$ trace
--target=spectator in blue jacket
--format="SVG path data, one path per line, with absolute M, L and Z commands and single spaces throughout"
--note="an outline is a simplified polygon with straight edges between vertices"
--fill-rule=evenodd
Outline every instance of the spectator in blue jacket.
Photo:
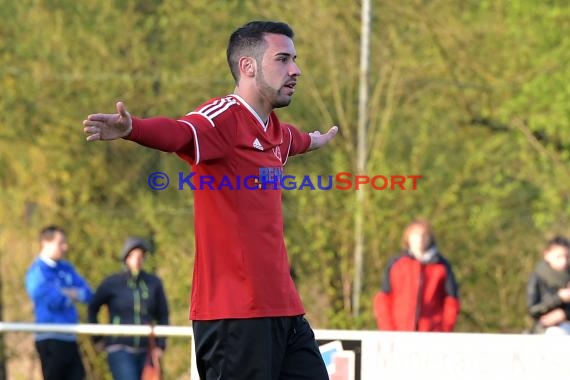
M 36 323 L 57 324 L 75 324 L 79 322 L 79 317 L 75 304 L 79 302 L 88 303 L 92 297 L 92 292 L 87 282 L 80 276 L 69 262 L 63 260 L 68 250 L 66 235 L 62 228 L 55 226 L 50 226 L 43 229 L 40 234 L 41 251 L 26 273 L 25 282 L 27 293 L 33 302 Z M 79 380 L 84 379 L 85 373 L 75 334 L 68 334 L 48 332 L 43 332 L 35 334 L 35 346 L 40 358 L 43 376 L 45 380 Z
M 97 289 L 88 309 L 88 318 L 90 323 L 98 323 L 97 315 L 104 304 L 107 308 L 111 324 L 162 325 L 169 325 L 169 313 L 167 301 L 162 283 L 159 277 L 147 272 L 142 269 L 146 255 L 150 248 L 146 241 L 139 237 L 130 237 L 125 241 L 121 255 L 121 260 L 124 265 L 124 270 L 105 278 Z M 107 360 L 114 380 L 139 380 L 147 357 L 148 338 L 138 336 L 113 336 L 106 339 L 99 337 L 94 337 L 96 346 L 104 346 L 107 353 Z M 151 354 L 157 360 L 161 357 L 166 344 L 164 338 L 157 338 L 157 346 Z

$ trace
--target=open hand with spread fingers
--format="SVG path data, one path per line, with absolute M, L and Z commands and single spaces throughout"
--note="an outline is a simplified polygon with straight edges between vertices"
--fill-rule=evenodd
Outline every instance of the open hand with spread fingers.
M 87 136 L 87 141 L 108 140 L 113 140 L 125 137 L 130 134 L 132 127 L 132 119 L 130 114 L 126 109 L 123 102 L 117 102 L 116 106 L 117 110 L 117 114 L 103 114 L 99 113 L 89 115 L 86 120 L 83 121 L 84 131 Z

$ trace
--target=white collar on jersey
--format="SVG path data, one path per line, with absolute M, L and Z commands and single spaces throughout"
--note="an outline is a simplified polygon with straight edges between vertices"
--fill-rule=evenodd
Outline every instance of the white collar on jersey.
M 266 132 L 269 124 L 269 116 L 265 123 L 263 122 L 258 113 L 240 96 L 236 94 L 231 94 L 230 96 L 237 98 L 239 101 L 241 103 L 251 112 L 258 121 Z
M 43 256 L 40 253 L 40 258 L 44 263 L 50 267 L 54 268 L 57 266 L 57 262 L 49 257 Z

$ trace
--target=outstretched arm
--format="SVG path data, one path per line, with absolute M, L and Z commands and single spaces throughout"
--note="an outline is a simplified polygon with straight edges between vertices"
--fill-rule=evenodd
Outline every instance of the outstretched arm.
M 132 117 L 121 101 L 116 104 L 118 114 L 93 114 L 88 116 L 87 120 L 84 120 L 84 131 L 87 136 L 87 141 L 95 141 L 114 140 L 122 138 L 135 142 L 143 146 L 148 147 L 166 152 L 179 152 L 183 150 L 186 156 L 193 157 L 194 153 L 194 134 L 193 129 L 197 127 L 189 121 L 179 120 L 163 117 L 157 117 L 142 119 Z M 201 121 L 207 123 L 205 119 Z
M 334 126 L 329 129 L 329 131 L 324 134 L 322 134 L 318 131 L 313 132 L 309 134 L 311 140 L 308 151 L 314 150 L 320 148 L 325 145 L 334 138 L 338 131 L 338 126 Z
M 130 114 L 126 109 L 123 102 L 116 102 L 117 114 L 91 114 L 83 121 L 84 131 L 87 135 L 87 141 L 108 140 L 113 140 L 125 137 L 129 135 L 132 129 L 132 118 Z

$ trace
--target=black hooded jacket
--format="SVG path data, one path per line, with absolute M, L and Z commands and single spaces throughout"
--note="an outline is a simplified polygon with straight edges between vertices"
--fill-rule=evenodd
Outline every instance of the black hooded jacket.
M 540 261 L 531 275 L 527 284 L 527 307 L 529 315 L 534 319 L 535 323 L 531 331 L 539 334 L 542 330 L 539 321 L 540 317 L 548 312 L 557 308 L 562 308 L 566 315 L 566 319 L 570 321 L 570 303 L 566 303 L 561 300 L 557 293 L 559 289 L 566 287 L 570 282 L 570 273 L 566 271 L 562 272 L 555 271 L 544 261 Z
M 127 271 L 108 276 L 97 289 L 88 308 L 88 319 L 90 323 L 98 323 L 98 314 L 101 307 L 107 305 L 111 324 L 124 324 L 147 325 L 153 324 L 162 325 L 169 325 L 169 313 L 167 301 L 161 280 L 156 276 L 144 271 L 135 276 Z M 139 336 L 106 336 L 106 346 L 120 344 L 136 348 L 146 348 L 148 344 L 148 338 Z M 157 337 L 157 345 L 163 349 L 165 348 L 165 338 Z M 94 337 L 95 342 L 104 338 L 102 337 Z

